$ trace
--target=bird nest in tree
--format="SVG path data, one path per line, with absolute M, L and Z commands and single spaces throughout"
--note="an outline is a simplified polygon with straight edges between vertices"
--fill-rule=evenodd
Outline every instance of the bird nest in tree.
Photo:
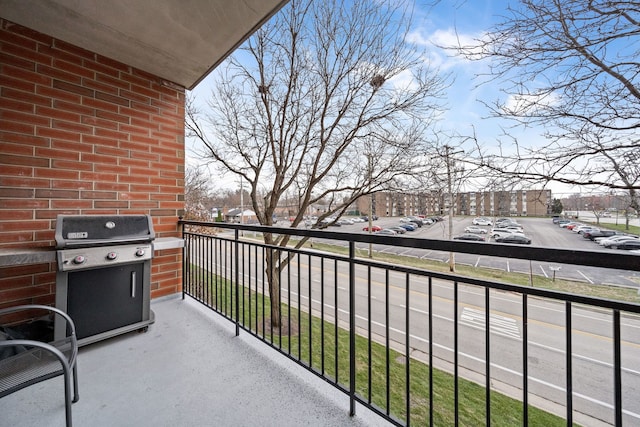
M 376 74 L 370 81 L 371 86 L 375 89 L 377 89 L 381 87 L 384 84 L 385 80 L 384 76 L 380 75 L 381 74 Z

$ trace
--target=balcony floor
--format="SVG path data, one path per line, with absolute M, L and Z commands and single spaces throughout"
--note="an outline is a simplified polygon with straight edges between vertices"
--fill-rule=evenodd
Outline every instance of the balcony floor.
M 81 348 L 78 363 L 80 401 L 73 405 L 73 421 L 75 426 L 284 426 L 390 426 L 387 422 L 358 404 L 356 417 L 349 417 L 349 397 L 244 332 L 235 338 L 234 325 L 189 298 L 183 301 L 176 295 L 151 302 L 156 320 L 146 333 L 130 333 Z M 62 379 L 58 377 L 29 387 L 0 400 L 0 426 L 64 426 L 64 405 Z

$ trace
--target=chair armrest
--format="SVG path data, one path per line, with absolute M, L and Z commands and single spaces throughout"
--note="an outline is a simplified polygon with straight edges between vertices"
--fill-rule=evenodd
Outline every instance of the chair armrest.
M 63 311 L 55 307 L 40 305 L 33 304 L 31 305 L 23 305 L 5 308 L 0 310 L 0 316 L 16 312 L 30 310 L 42 310 L 59 315 L 66 320 L 67 326 L 68 336 L 75 336 L 75 325 L 73 321 L 69 315 Z

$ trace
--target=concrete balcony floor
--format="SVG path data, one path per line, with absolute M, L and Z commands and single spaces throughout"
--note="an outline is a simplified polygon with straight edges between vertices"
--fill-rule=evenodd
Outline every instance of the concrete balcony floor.
M 390 426 L 385 421 L 358 404 L 356 417 L 349 417 L 349 397 L 245 333 L 235 336 L 233 324 L 188 298 L 183 301 L 178 295 L 152 301 L 155 321 L 146 334 L 134 332 L 80 348 L 78 363 L 80 401 L 73 405 L 73 422 L 75 427 L 168 426 Z M 58 377 L 29 387 L 0 400 L 0 426 L 65 426 L 62 378 Z

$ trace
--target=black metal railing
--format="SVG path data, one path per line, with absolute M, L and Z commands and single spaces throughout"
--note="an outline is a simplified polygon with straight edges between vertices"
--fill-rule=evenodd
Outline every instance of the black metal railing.
M 555 425 L 591 424 L 595 420 L 615 425 L 634 425 L 640 423 L 640 411 L 636 392 L 640 386 L 640 304 L 625 302 L 501 282 L 371 259 L 361 248 L 376 245 L 442 251 L 596 267 L 633 274 L 640 270 L 640 257 L 618 251 L 598 252 L 382 236 L 313 230 L 182 221 L 184 240 L 183 293 L 199 301 L 236 324 L 236 333 L 246 331 L 346 393 L 350 399 L 350 413 L 355 415 L 356 403 L 364 405 L 396 425 Z M 261 237 L 265 232 L 289 236 L 293 239 L 312 238 L 316 247 L 282 247 L 264 244 Z M 319 243 L 346 243 L 346 252 L 318 250 Z

